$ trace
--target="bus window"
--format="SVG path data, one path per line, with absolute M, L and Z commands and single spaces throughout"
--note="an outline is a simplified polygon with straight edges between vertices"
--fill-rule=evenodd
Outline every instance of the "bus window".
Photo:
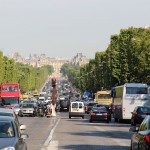
M 126 94 L 147 94 L 148 93 L 147 88 L 141 87 L 127 87 L 126 90 Z

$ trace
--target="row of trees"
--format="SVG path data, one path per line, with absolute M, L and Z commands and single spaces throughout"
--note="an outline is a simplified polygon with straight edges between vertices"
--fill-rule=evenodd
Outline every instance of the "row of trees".
M 140 28 L 135 28 L 131 27 L 127 29 L 121 29 L 119 35 L 112 35 L 110 39 L 110 43 L 107 48 L 106 51 L 96 52 L 95 57 L 95 59 L 91 59 L 87 65 L 83 66 L 78 70 L 70 66 L 71 67 L 66 67 L 66 65 L 63 66 L 62 70 L 67 69 L 68 73 L 68 77 L 71 82 L 77 87 L 81 89 L 83 91 L 87 88 L 96 91 L 100 90 L 102 87 L 108 89 L 109 89 L 114 86 L 121 85 L 128 82 L 150 82 L 150 29 Z
M 29 92 L 27 91 L 32 91 L 41 87 L 45 80 L 46 80 L 48 75 L 52 74 L 54 71 L 53 67 L 49 65 L 38 68 L 34 68 L 31 66 L 18 63 L 14 62 L 16 61 L 5 56 L 3 56 L 3 52 L 0 51 L 0 84 L 2 83 L 6 83 L 15 82 L 19 83 L 21 87 L 21 92 L 24 93 Z

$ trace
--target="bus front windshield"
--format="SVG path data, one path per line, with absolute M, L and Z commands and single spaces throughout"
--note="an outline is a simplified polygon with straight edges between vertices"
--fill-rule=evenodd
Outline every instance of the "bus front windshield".
M 18 98 L 2 98 L 2 103 L 5 105 L 13 105 L 18 104 Z
M 148 94 L 148 91 L 146 87 L 127 87 L 126 90 L 126 94 Z

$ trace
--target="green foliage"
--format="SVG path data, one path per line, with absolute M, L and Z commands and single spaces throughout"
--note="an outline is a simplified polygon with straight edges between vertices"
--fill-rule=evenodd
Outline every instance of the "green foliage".
M 6 83 L 15 82 L 19 83 L 21 88 L 21 92 L 23 93 L 37 89 L 42 86 L 42 85 L 47 78 L 49 74 L 50 75 L 54 72 L 54 68 L 51 66 L 50 65 L 44 66 L 40 68 L 34 68 L 31 66 L 25 65 L 20 63 L 16 63 L 13 59 L 9 59 L 8 57 L 2 55 L 4 54 L 0 51 L 0 72 L 1 70 L 0 79 L 0 83 Z
M 108 46 L 107 50 L 102 52 L 96 52 L 94 60 L 90 60 L 89 63 L 84 66 L 81 67 L 80 70 L 79 74 L 77 76 L 78 82 L 77 83 L 77 87 L 79 87 L 83 92 L 87 87 L 95 92 L 103 88 L 109 89 L 114 86 L 123 84 L 127 82 L 144 82 L 142 83 L 150 82 L 150 29 L 139 28 L 135 28 L 131 27 L 132 28 L 125 29 L 121 29 L 119 35 L 112 35 L 110 39 L 110 43 Z M 68 72 L 65 72 L 65 75 L 68 75 Z

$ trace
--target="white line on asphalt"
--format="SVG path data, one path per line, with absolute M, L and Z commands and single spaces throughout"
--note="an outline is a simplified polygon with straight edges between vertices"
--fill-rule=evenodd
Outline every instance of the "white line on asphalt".
M 58 150 L 58 141 L 51 141 L 47 149 L 48 150 Z
M 44 144 L 44 147 L 49 147 L 50 143 L 52 139 L 53 134 L 55 130 L 55 129 L 57 126 L 60 120 L 59 118 L 57 122 L 51 131 L 49 135 Z M 43 150 L 44 150 L 44 148 L 40 149 Z

